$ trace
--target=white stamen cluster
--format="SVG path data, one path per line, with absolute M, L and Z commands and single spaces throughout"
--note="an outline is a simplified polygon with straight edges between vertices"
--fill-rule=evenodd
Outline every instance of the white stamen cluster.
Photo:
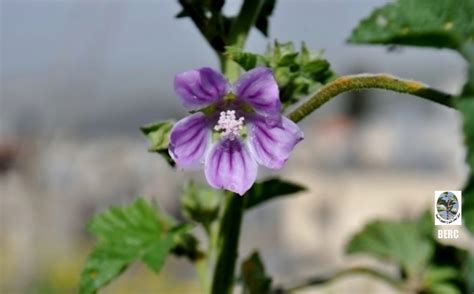
M 217 124 L 214 128 L 215 131 L 222 131 L 220 134 L 221 138 L 226 139 L 234 140 L 236 138 L 240 137 L 241 132 L 244 126 L 244 117 L 237 118 L 235 114 L 235 110 L 229 110 L 220 112 L 220 117 Z

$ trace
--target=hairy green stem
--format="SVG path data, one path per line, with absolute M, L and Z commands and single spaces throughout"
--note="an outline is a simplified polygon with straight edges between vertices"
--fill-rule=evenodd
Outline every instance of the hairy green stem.
M 401 79 L 387 74 L 361 74 L 355 75 L 342 76 L 320 88 L 314 95 L 289 114 L 288 117 L 295 122 L 299 122 L 332 98 L 344 92 L 354 90 L 369 89 L 373 88 L 378 89 L 383 89 L 418 96 L 449 107 L 453 107 L 453 97 L 450 95 L 431 88 L 423 83 L 417 81 Z
M 219 233 L 217 243 L 217 258 L 212 283 L 211 294 L 227 294 L 232 292 L 236 263 L 238 255 L 238 246 L 241 227 L 245 205 L 245 198 L 233 193 L 228 193 L 226 196 L 224 209 L 219 228 Z
M 208 273 L 209 269 L 208 257 L 204 257 L 195 261 L 194 264 L 195 267 L 198 275 L 199 280 L 201 284 L 201 288 L 203 289 L 203 293 L 209 293 L 210 283 L 210 278 Z
M 239 13 L 236 18 L 231 28 L 230 33 L 230 44 L 243 48 L 248 35 L 251 29 L 255 23 L 265 0 L 245 0 L 243 3 Z
M 235 82 L 238 78 L 240 74 L 241 69 L 239 65 L 235 62 L 229 59 L 228 58 L 228 57 L 223 54 L 218 53 L 220 54 L 218 54 L 221 66 L 221 70 L 225 75 L 230 82 Z
M 236 47 L 243 48 L 249 33 L 255 23 L 263 5 L 264 0 L 245 0 L 242 5 L 239 13 L 235 19 L 230 30 L 228 38 L 228 45 Z M 223 52 L 216 51 L 220 61 L 222 71 L 231 82 L 234 82 L 238 79 L 240 71 L 240 66 L 236 63 L 225 56 Z
M 208 255 L 212 266 L 213 273 L 209 288 L 204 289 L 205 293 L 220 294 L 232 293 L 236 263 L 238 255 L 238 246 L 241 227 L 245 205 L 245 198 L 233 193 L 228 192 L 223 200 L 221 206 L 221 212 L 217 223 L 211 226 L 208 234 L 210 243 Z M 227 57 L 223 55 L 219 54 L 222 71 L 229 80 L 234 80 L 240 75 L 240 67 Z
M 232 292 L 235 276 L 235 270 L 238 254 L 238 248 L 241 226 L 245 208 L 245 198 L 233 193 L 227 193 L 222 205 L 223 210 L 217 225 L 214 229 L 210 231 L 210 243 L 209 254 L 211 262 L 214 267 L 210 289 L 212 294 L 227 294 Z M 255 23 L 265 0 L 244 0 L 240 11 L 231 27 L 228 38 L 228 45 L 235 46 L 243 48 L 246 40 L 251 29 Z M 215 50 L 218 55 L 222 71 L 231 82 L 236 81 L 240 73 L 240 66 L 219 50 Z M 204 289 L 206 293 L 208 289 Z
M 385 282 L 398 290 L 404 290 L 404 285 L 403 281 L 390 276 L 378 270 L 373 269 L 364 267 L 355 267 L 353 268 L 345 269 L 338 272 L 328 277 L 318 277 L 312 278 L 306 281 L 299 285 L 294 286 L 290 288 L 284 289 L 279 289 L 279 293 L 291 293 L 295 291 L 314 286 L 321 285 L 345 276 L 357 274 L 362 274 L 367 275 Z

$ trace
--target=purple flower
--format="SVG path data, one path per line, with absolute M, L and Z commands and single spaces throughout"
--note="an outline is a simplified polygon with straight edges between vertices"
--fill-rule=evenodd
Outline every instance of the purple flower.
M 281 104 L 279 98 L 279 89 L 270 69 L 261 67 L 249 71 L 242 75 L 232 88 L 226 79 L 219 73 L 210 68 L 203 68 L 180 73 L 175 78 L 175 90 L 185 108 L 194 113 L 176 123 L 171 131 L 170 138 L 169 153 L 179 167 L 188 168 L 204 163 L 205 175 L 209 184 L 213 187 L 226 189 L 242 195 L 249 189 L 255 181 L 259 164 L 271 169 L 278 169 L 282 168 L 294 146 L 303 139 L 303 134 L 296 124 L 281 115 Z

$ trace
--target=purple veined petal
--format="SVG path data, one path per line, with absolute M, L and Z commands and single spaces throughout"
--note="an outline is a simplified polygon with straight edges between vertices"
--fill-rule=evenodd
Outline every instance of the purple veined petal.
M 280 123 L 273 127 L 267 123 L 263 118 L 253 118 L 251 122 L 248 123 L 249 130 L 247 144 L 250 151 L 259 164 L 272 169 L 279 169 L 283 167 L 295 145 L 303 139 L 304 137 L 303 133 L 295 123 L 283 116 Z
M 242 75 L 238 81 L 235 84 L 234 88 L 237 99 L 245 102 L 251 105 L 256 112 L 271 119 L 280 117 L 281 105 L 279 97 L 279 88 L 270 68 L 260 67 L 251 70 Z M 279 123 L 279 120 L 275 120 L 274 124 Z
M 190 110 L 196 110 L 207 106 L 220 100 L 230 89 L 230 85 L 223 75 L 213 69 L 205 67 L 200 69 L 187 71 L 176 75 L 174 82 L 175 91 L 180 98 L 184 107 Z
M 258 166 L 256 162 L 250 154 L 245 144 L 236 138 L 235 140 L 223 140 L 214 145 L 210 151 L 206 156 L 205 161 L 205 175 L 208 182 L 213 188 L 225 189 L 242 195 L 250 189 L 256 179 Z
M 199 112 L 182 119 L 175 124 L 170 133 L 169 153 L 170 155 L 176 163 L 178 167 L 189 168 L 197 166 L 203 157 L 209 144 L 211 136 L 211 132 L 210 123 L 207 117 L 203 113 Z

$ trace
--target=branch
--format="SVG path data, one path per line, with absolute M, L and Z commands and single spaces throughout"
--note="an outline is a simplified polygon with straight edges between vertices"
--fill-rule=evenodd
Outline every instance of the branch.
M 401 79 L 387 74 L 361 74 L 355 75 L 342 76 L 320 88 L 315 94 L 287 116 L 296 123 L 300 121 L 322 105 L 327 102 L 332 98 L 344 92 L 353 90 L 368 89 L 372 88 L 389 90 L 397 92 L 409 94 L 424 98 L 429 100 L 449 107 L 453 107 L 453 97 L 449 94 L 433 89 L 426 85 L 417 81 Z
M 399 290 L 403 290 L 404 286 L 403 281 L 392 277 L 378 270 L 364 267 L 355 267 L 353 268 L 345 269 L 338 272 L 328 277 L 318 277 L 312 278 L 306 281 L 299 285 L 294 286 L 286 289 L 278 289 L 274 292 L 279 293 L 289 293 L 309 287 L 315 286 L 327 283 L 344 276 L 356 274 L 362 274 L 371 276 L 385 282 L 395 288 Z

